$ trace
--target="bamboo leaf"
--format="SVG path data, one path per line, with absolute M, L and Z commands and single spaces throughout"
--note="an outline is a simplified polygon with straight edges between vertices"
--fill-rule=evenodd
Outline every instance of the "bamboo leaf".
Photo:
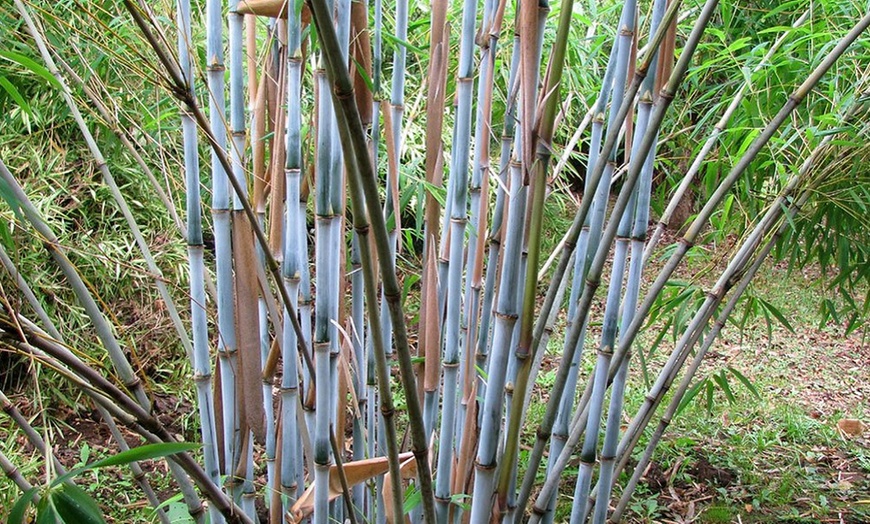
M 708 379 L 706 378 L 693 385 L 684 396 L 679 405 L 675 415 L 679 415 L 692 401 L 699 393 L 706 384 Z
M 197 449 L 200 445 L 191 443 L 181 442 L 176 443 L 160 443 L 143 445 L 114 455 L 85 466 L 74 469 L 65 474 L 55 479 L 51 484 L 52 487 L 57 486 L 66 482 L 86 471 L 112 466 L 126 465 L 133 462 L 164 457 Z
M 389 33 L 385 33 L 384 36 L 386 40 L 395 45 L 404 47 L 406 49 L 416 54 L 421 55 L 426 55 L 426 49 L 416 46 Z
M 733 375 L 759 400 L 761 400 L 761 396 L 754 384 L 746 377 L 740 372 L 736 369 L 730 366 L 726 368 Z
M 6 77 L 0 76 L 0 88 L 1 86 L 26 114 L 33 114 L 29 104 L 22 96 L 16 87 Z
M 758 300 L 765 309 L 771 314 L 785 327 L 792 333 L 795 333 L 795 330 L 782 313 L 781 311 L 770 303 L 759 297 L 758 296 Z
M 728 400 L 729 404 L 733 404 L 736 400 L 730 387 L 727 380 L 724 371 L 713 375 L 713 378 L 725 395 L 727 400 Z
M 410 484 L 407 488 L 403 505 L 403 509 L 406 514 L 410 512 L 422 503 L 422 494 L 419 489 L 414 484 Z
M 18 498 L 8 514 L 8 524 L 24 524 L 24 520 L 26 512 L 32 501 L 37 495 L 38 491 L 38 487 L 33 487 L 25 492 Z
M 52 502 L 50 492 L 40 500 L 40 502 L 37 507 L 37 516 L 35 522 L 37 524 L 58 524 L 62 522 Z
M 79 487 L 69 482 L 63 484 L 60 488 L 54 491 L 52 495 L 52 500 L 58 515 L 61 521 L 70 524 L 103 524 L 106 522 L 99 507 L 93 499 Z
M 6 60 L 21 66 L 48 82 L 52 86 L 58 89 L 62 89 L 62 87 L 57 79 L 44 67 L 26 56 L 7 50 L 0 50 L 0 57 Z

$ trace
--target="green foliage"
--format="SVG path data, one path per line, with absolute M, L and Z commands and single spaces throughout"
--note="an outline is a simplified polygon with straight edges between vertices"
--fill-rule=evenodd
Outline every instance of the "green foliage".
M 111 466 L 126 465 L 136 461 L 165 457 L 199 448 L 197 444 L 179 443 L 161 443 L 141 446 L 72 470 L 56 478 L 44 488 L 32 488 L 24 493 L 11 508 L 8 519 L 8 524 L 24 524 L 29 507 L 38 495 L 39 501 L 36 505 L 36 523 L 97 524 L 106 522 L 99 507 L 87 493 L 71 481 L 85 472 Z

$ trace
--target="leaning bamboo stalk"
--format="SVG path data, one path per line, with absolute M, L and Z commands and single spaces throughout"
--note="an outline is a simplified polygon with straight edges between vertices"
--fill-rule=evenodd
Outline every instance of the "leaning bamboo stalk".
M 47 445 L 43 438 L 27 419 L 9 399 L 1 389 L 0 391 L 0 408 L 22 432 L 27 440 L 39 454 L 45 457 L 46 461 L 50 461 L 54 472 L 58 475 L 63 475 L 67 471 Z
M 151 442 L 177 442 L 175 436 L 133 398 L 99 373 L 82 362 L 69 349 L 46 337 L 42 337 L 29 326 L 13 322 L 0 314 L 0 328 L 6 341 L 28 355 L 41 360 L 62 372 L 81 386 L 83 391 L 107 408 L 117 418 L 147 440 Z M 208 475 L 187 452 L 175 455 L 169 462 L 179 464 L 190 476 L 196 484 L 226 518 L 228 522 L 250 524 L 252 521 L 241 513 L 239 508 L 217 486 L 212 483 Z M 201 516 L 201 510 L 193 517 L 199 521 Z M 0 162 L 0 174 L 7 169 Z M 25 340 L 21 340 L 22 334 Z
M 42 33 L 37 27 L 28 10 L 20 0 L 16 0 L 15 5 L 27 25 L 28 32 L 34 40 L 43 61 L 49 71 L 57 81 L 63 98 L 93 158 L 120 211 L 121 211 L 148 268 L 154 277 L 156 286 L 176 330 L 179 340 L 189 356 L 192 351 L 187 333 L 182 323 L 174 302 L 164 282 L 163 276 L 155 261 L 134 217 L 116 183 L 97 143 L 82 115 L 63 76 L 58 69 L 44 40 Z
M 44 440 L 32 427 L 28 421 L 0 390 L 0 407 L 22 430 L 31 443 L 41 454 L 46 455 L 47 451 Z M 158 508 L 160 503 L 144 472 L 138 462 L 133 461 L 130 465 L 133 477 L 142 490 L 152 507 Z M 97 410 L 108 426 L 121 451 L 127 451 L 129 447 L 118 430 L 117 426 L 109 413 L 100 405 L 96 404 Z M 19 287 L 25 295 L 33 293 L 27 284 L 16 270 L 0 245 L 0 257 L 9 272 L 18 276 L 18 283 Z M 46 334 L 62 344 L 63 340 L 54 324 L 47 316 L 42 320 L 46 325 Z M 53 454 L 52 457 L 54 471 L 58 474 L 64 474 L 65 470 Z M 164 510 L 157 510 L 157 516 L 164 524 L 168 524 L 169 520 Z M 37 309 L 42 310 L 41 306 L 36 302 Z
M 648 464 L 656 445 L 680 406 L 693 376 L 702 362 L 706 352 L 715 340 L 744 291 L 766 257 L 789 227 L 792 219 L 812 195 L 813 188 L 806 188 L 795 200 L 790 196 L 803 182 L 821 154 L 836 135 L 831 133 L 825 137 L 806 159 L 798 172 L 786 185 L 775 200 L 768 208 L 768 213 L 758 223 L 753 234 L 745 240 L 735 259 L 742 253 L 752 254 L 754 249 L 744 249 L 744 246 L 758 245 L 762 237 L 776 225 L 776 220 L 785 215 L 786 217 L 761 249 L 748 269 L 736 268 L 727 279 L 719 279 L 731 283 L 738 276 L 742 277 L 740 282 L 708 334 L 683 378 L 633 474 L 614 513 L 614 522 L 618 521 L 631 495 Z M 625 466 L 626 460 L 620 462 L 620 468 Z M 718 287 L 712 292 L 719 293 Z M 851 113 L 857 105 L 848 111 Z M 866 125 L 863 131 L 868 130 Z
M 378 376 L 379 395 L 385 430 L 384 434 L 387 445 L 387 453 L 393 478 L 402 478 L 399 471 L 398 446 L 393 415 L 395 409 L 392 402 L 392 395 L 389 388 L 389 371 L 383 337 L 383 331 L 379 323 L 377 289 L 368 236 L 369 229 L 365 213 L 366 205 L 358 206 L 361 199 L 357 193 L 359 188 L 351 183 L 351 193 L 354 204 L 354 226 L 359 240 L 359 251 L 363 274 L 366 281 L 364 288 L 366 292 L 365 303 L 369 311 L 370 333 L 375 361 L 375 370 Z M 398 516 L 402 514 L 402 487 L 400 482 L 394 482 L 392 498 L 396 507 L 392 508 Z M 345 157 L 349 172 L 356 173 L 357 169 L 358 156 L 346 152 Z M 328 90 L 324 84 L 320 93 L 322 102 L 328 99 Z M 325 63 L 331 72 L 333 65 L 325 55 Z M 369 167 L 369 161 L 366 157 L 364 164 Z M 320 417 L 320 406 L 318 406 L 318 417 Z M 331 22 L 327 22 L 328 27 L 332 28 Z M 317 517 L 317 510 L 315 506 L 315 520 Z M 324 201 L 328 197 L 320 196 Z M 325 145 L 325 140 L 318 145 Z M 321 395 L 328 400 L 329 396 Z M 339 66 L 343 72 L 347 70 Z
M 674 213 L 694 180 L 707 156 L 717 144 L 719 138 L 726 128 L 731 117 L 740 105 L 752 84 L 752 76 L 769 62 L 792 32 L 803 24 L 809 16 L 810 11 L 806 11 L 792 24 L 791 28 L 785 31 L 777 38 L 763 57 L 751 70 L 743 83 L 734 95 L 732 100 L 709 135 L 684 176 L 678 187 L 673 193 L 670 200 L 657 225 L 644 251 L 644 259 L 647 260 L 656 247 L 664 230 L 669 226 Z
M 581 329 L 570 363 L 565 380 L 564 391 L 571 394 L 555 393 L 562 396 L 551 423 L 547 417 L 550 413 L 545 414 L 545 423 L 552 426 L 552 438 L 550 442 L 548 468 L 550 464 L 560 453 L 568 436 L 569 424 L 586 336 L 586 328 L 585 324 Z M 584 187 L 584 195 L 589 193 L 591 173 L 598 161 L 604 127 L 605 110 L 612 91 L 612 80 L 617 61 L 619 41 L 616 40 L 610 54 L 603 78 L 600 93 L 589 114 L 592 122 L 588 161 Z M 584 279 L 588 268 L 590 236 L 600 237 L 600 229 L 592 232 L 590 218 L 588 214 L 577 240 L 575 251 L 571 293 L 569 298 L 567 314 L 567 329 L 571 330 Z M 553 496 L 542 519 L 545 524 L 552 524 L 557 500 Z M 531 487 L 526 479 L 523 486 L 523 492 L 528 491 Z M 564 355 L 569 352 L 566 345 L 563 350 Z M 562 242 L 563 246 L 567 239 L 567 234 Z M 596 205 L 603 205 L 593 203 L 593 210 Z M 563 344 L 568 343 L 567 337 Z
M 219 138 L 212 131 L 207 119 L 200 109 L 196 99 L 189 94 L 186 87 L 187 82 L 181 74 L 176 64 L 153 33 L 145 16 L 130 0 L 125 0 L 124 5 L 148 41 L 169 76 L 169 80 L 174 87 L 173 93 L 187 108 L 194 117 L 198 127 L 203 130 L 211 146 L 212 151 L 236 194 L 244 194 L 244 189 L 233 173 L 233 168 L 225 149 L 220 146 Z M 240 198 L 240 203 L 245 216 L 250 224 L 257 241 L 263 249 L 268 269 L 272 275 L 281 299 L 285 305 L 291 304 L 287 291 L 281 279 L 279 266 L 269 250 L 269 245 L 262 231 L 258 226 L 255 213 L 246 199 Z M 289 318 L 295 331 L 300 335 L 296 341 L 308 369 L 313 369 L 313 364 L 308 349 L 307 337 L 303 329 L 304 317 L 302 320 L 291 314 Z M 307 293 L 303 289 L 303 297 Z M 305 276 L 303 272 L 303 287 Z
M 611 378 L 629 350 L 657 296 L 699 234 L 701 229 L 732 186 L 782 123 L 804 98 L 821 77 L 870 24 L 870 13 L 857 23 L 849 33 L 842 38 L 835 47 L 791 96 L 778 113 L 753 142 L 714 194 L 696 218 L 694 223 L 680 241 L 677 250 L 665 264 L 636 313 L 614 353 L 610 374 Z M 572 447 L 577 443 L 585 425 L 586 404 L 589 395 L 585 394 L 578 407 L 578 414 L 575 418 L 567 446 Z M 558 476 L 570 460 L 570 454 L 563 452 L 558 458 L 554 467 Z M 549 495 L 553 487 L 549 481 L 543 486 L 541 494 Z
M 370 335 L 377 379 L 378 396 L 383 427 L 383 432 L 391 477 L 394 481 L 391 486 L 391 497 L 394 515 L 403 515 L 403 492 L 401 478 L 398 441 L 394 417 L 395 409 L 390 388 L 389 369 L 383 336 L 383 331 L 380 325 L 380 312 L 378 308 L 377 289 L 377 282 L 368 235 L 369 226 L 365 208 L 361 210 L 355 206 L 353 216 L 354 227 L 360 240 L 360 260 L 365 281 L 364 290 L 366 294 L 365 301 L 368 311 L 368 320 L 371 325 Z M 354 202 L 360 202 L 359 188 L 351 183 L 351 195 Z M 353 164 L 358 160 L 354 155 L 347 155 L 347 162 Z M 353 173 L 355 169 L 348 170 Z
M 350 148 L 349 154 L 355 155 L 355 169 L 349 178 L 354 207 L 358 208 L 363 204 L 360 197 L 364 196 L 367 209 L 380 209 L 378 192 L 372 167 L 368 159 L 365 135 L 354 99 L 346 95 L 352 92 L 352 85 L 346 68 L 342 67 L 335 30 L 329 22 L 328 9 L 323 0 L 309 0 L 308 4 L 311 9 L 327 63 L 327 70 L 333 90 L 333 96 L 340 109 L 336 113 L 338 117 L 342 143 Z M 401 292 L 396 275 L 395 266 L 390 259 L 389 242 L 383 218 L 373 213 L 371 221 L 382 279 L 393 325 L 402 380 L 406 395 L 412 440 L 424 510 L 424 515 L 428 522 L 435 522 L 435 511 L 429 460 L 428 441 L 425 436 L 421 406 L 415 393 L 416 384 L 405 322 L 400 302 Z
M 380 159 L 382 87 L 383 39 L 383 0 L 374 0 L 374 21 L 372 45 L 372 99 L 371 103 L 372 123 L 369 135 L 369 154 L 373 171 L 377 174 Z M 386 450 L 386 430 L 382 418 L 378 417 L 376 406 L 381 405 L 377 383 L 376 363 L 373 344 L 370 340 L 367 344 L 367 361 L 370 371 L 368 375 L 369 409 L 367 420 L 367 426 L 370 433 L 369 440 L 370 457 Z M 382 524 L 385 520 L 384 498 L 377 495 L 383 490 L 383 476 L 378 476 L 371 488 L 371 495 L 374 501 L 374 509 L 378 524 Z M 389 354 L 393 348 L 387 341 L 384 350 Z M 372 338 L 370 325 L 367 332 L 367 340 Z M 364 212 L 368 204 L 360 205 L 360 212 Z M 358 108 L 361 115 L 367 110 Z M 387 363 L 390 367 L 390 358 Z
M 621 104 L 613 104 L 620 109 L 608 119 L 614 124 L 609 127 L 603 146 L 591 149 L 595 162 L 590 162 L 585 184 L 586 188 L 580 206 L 567 236 L 564 249 L 540 313 L 547 316 L 554 305 L 555 291 L 554 283 L 564 278 L 569 259 L 578 245 L 584 253 L 575 260 L 575 273 L 585 278 L 591 261 L 598 248 L 602 220 L 593 220 L 595 203 L 601 201 L 607 193 L 607 184 L 602 184 L 603 180 L 608 179 L 613 169 L 613 163 L 608 161 L 619 136 L 619 127 L 615 124 L 625 121 L 635 96 L 651 64 L 652 56 L 647 54 L 640 67 L 635 70 L 634 80 L 623 97 Z M 560 408 L 559 401 L 570 378 L 576 382 L 576 368 L 573 364 L 580 349 L 581 336 L 585 336 L 585 311 L 578 311 L 585 307 L 574 307 L 579 301 L 579 297 L 571 302 L 576 312 L 570 319 L 571 327 L 565 341 L 562 364 L 559 369 L 549 405 L 539 430 L 537 439 L 530 458 L 530 466 L 523 483 L 519 497 L 520 506 L 524 506 L 530 494 L 534 481 L 534 474 L 543 455 L 543 448 L 552 430 Z M 593 141 L 599 140 L 603 122 L 603 109 L 608 100 L 606 94 L 610 86 L 610 74 L 615 75 L 619 44 L 618 39 L 609 61 L 601 96 L 597 103 L 600 109 L 597 116 L 593 116 Z M 532 346 L 537 348 L 543 331 L 540 318 L 534 332 Z M 657 45 L 664 36 L 663 31 L 657 31 L 651 40 Z M 672 18 L 676 16 L 678 6 L 676 2 L 666 15 Z
M 617 252 L 627 253 L 629 246 L 631 250 L 631 262 L 626 275 L 625 296 L 621 306 L 621 329 L 626 326 L 636 308 L 642 273 L 642 252 L 648 223 L 650 196 L 657 139 L 657 134 L 645 158 L 637 158 L 636 162 L 642 162 L 640 177 L 627 211 L 623 216 L 625 230 L 621 232 L 617 241 Z M 600 502 L 594 509 L 593 524 L 604 524 L 609 506 L 611 480 L 614 476 L 615 457 L 621 425 L 625 385 L 627 380 L 629 362 L 627 358 L 620 366 L 614 379 L 601 454 L 599 474 L 598 489 L 592 491 Z M 668 35 L 661 49 L 663 56 L 654 55 L 652 68 L 656 72 L 644 79 L 639 99 L 635 138 L 638 142 L 646 132 L 653 103 L 653 89 L 661 87 L 666 71 L 669 75 L 672 51 L 668 46 L 672 35 Z M 666 9 L 666 2 L 661 0 L 654 3 L 650 32 L 656 32 Z M 618 313 L 614 310 L 609 343 L 616 343 L 616 317 Z M 591 510 L 595 500 L 591 497 L 588 502 L 584 501 L 585 509 Z M 637 150 L 637 143 L 631 148 Z M 614 283 L 615 279 L 611 281 L 611 288 Z
M 6 340 L 25 355 L 38 361 L 58 372 L 92 398 L 99 408 L 105 408 L 106 415 L 115 418 L 143 437 L 152 442 L 175 442 L 174 437 L 149 413 L 135 400 L 83 361 L 66 346 L 50 337 L 27 319 L 19 315 L 13 320 L 0 315 L 0 328 L 5 332 Z M 199 483 L 204 493 L 212 497 L 218 507 L 232 511 L 232 505 L 226 507 L 222 492 L 207 480 L 205 472 L 193 460 L 185 460 L 183 466 L 170 458 L 168 465 L 178 481 L 178 486 L 188 503 L 188 510 L 196 522 L 204 522 L 202 506 L 188 479 L 184 474 L 184 469 Z M 110 430 L 115 426 L 108 418 Z M 118 443 L 123 449 L 127 444 Z
M 806 174 L 807 169 L 802 168 L 799 173 L 792 177 L 762 217 L 758 221 L 757 226 L 743 242 L 727 268 L 712 290 L 707 294 L 707 298 L 687 328 L 668 361 L 665 365 L 643 404 L 629 426 L 619 448 L 618 455 L 620 459 L 619 469 L 623 468 L 627 459 L 628 451 L 636 445 L 640 435 L 672 382 L 692 346 L 701 335 L 700 325 L 715 313 L 714 309 L 722 298 L 723 290 L 732 287 L 735 276 L 742 272 L 765 235 L 774 227 L 790 197 Z M 706 314 L 706 318 L 702 319 L 701 314 Z
M 787 226 L 788 222 L 783 222 L 778 230 L 762 249 L 756 257 L 752 264 L 744 274 L 729 300 L 714 323 L 712 329 L 705 337 L 704 342 L 697 352 L 692 362 L 686 371 L 665 412 L 650 439 L 626 487 L 611 516 L 610 522 L 617 523 L 621 521 L 622 515 L 640 479 L 650 462 L 655 449 L 679 408 L 695 374 L 702 363 L 708 351 L 726 323 L 728 318 L 747 287 Z M 799 201 L 793 206 L 788 209 L 787 216 L 794 216 L 803 203 Z
M 630 200 L 633 188 L 637 181 L 642 163 L 636 160 L 645 158 L 651 148 L 666 111 L 688 68 L 689 62 L 714 11 L 717 1 L 710 0 L 705 6 L 692 31 L 677 65 L 661 95 L 661 102 L 656 108 L 650 119 L 649 127 L 644 135 L 639 148 L 634 153 L 634 158 L 612 213 L 613 217 L 620 217 Z M 578 320 L 581 324 L 587 316 L 593 295 L 599 284 L 601 273 L 607 258 L 608 249 L 616 234 L 620 221 L 612 217 L 602 236 L 601 245 L 590 267 L 585 286 L 577 313 Z M 534 506 L 532 522 L 538 522 L 557 483 L 557 479 L 562 470 L 555 463 Z M 596 371 L 596 382 L 600 380 L 605 381 L 608 377 L 608 368 Z M 643 72 L 642 78 L 646 74 L 645 69 L 649 64 L 649 58 L 636 70 L 636 75 Z M 579 325 L 575 325 L 569 335 L 576 345 L 576 337 L 579 332 Z M 570 453 L 573 444 L 567 445 L 562 452 L 559 459 Z M 619 112 L 621 113 L 631 98 L 627 96 Z M 672 5 L 664 20 L 675 9 Z M 601 360 L 613 360 L 605 355 Z M 668 22 L 663 22 L 662 26 L 666 27 Z M 610 135 L 607 142 L 613 142 Z M 608 134 L 614 133 L 612 128 Z M 636 92 L 636 82 L 633 86 Z M 597 418 L 591 418 L 597 422 Z
M 6 252 L 4 247 L 0 243 L 0 261 L 9 275 L 15 282 L 19 290 L 42 323 L 44 328 L 50 336 L 59 341 L 63 338 L 51 319 L 37 298 L 32 289 L 17 268 Z
M 87 97 L 98 114 L 117 137 L 133 158 L 143 174 L 145 174 L 158 197 L 165 207 L 182 236 L 187 237 L 187 227 L 185 223 L 179 216 L 175 204 L 159 182 L 153 171 L 141 154 L 138 147 L 134 144 L 131 132 L 121 126 L 117 116 L 110 111 L 98 94 L 68 63 L 55 53 L 55 58 L 66 73 Z M 74 43 L 70 42 L 72 48 L 83 64 L 88 64 L 81 50 Z M 87 65 L 91 75 L 95 75 L 93 68 Z
M 534 163 L 526 166 L 534 184 L 532 191 L 531 219 L 528 234 L 528 257 L 524 282 L 524 295 L 519 336 L 515 354 L 518 370 L 513 392 L 525 399 L 532 368 L 532 364 L 538 348 L 532 345 L 540 247 L 544 200 L 552 148 L 552 142 L 560 99 L 557 93 L 560 88 L 567 48 L 573 0 L 564 0 L 560 8 L 560 16 L 556 39 L 551 53 L 544 84 L 538 104 L 541 115 L 537 120 L 535 134 L 523 137 L 524 141 L 535 141 L 530 146 L 535 153 Z M 516 466 L 518 453 L 520 429 L 525 415 L 525 404 L 522 400 L 513 404 L 507 426 L 504 455 L 506 462 L 501 469 L 498 488 L 499 502 L 497 511 L 513 510 L 515 502 Z M 542 35 L 549 6 L 539 5 L 537 35 Z
M 186 80 L 180 72 L 177 63 L 165 49 L 158 38 L 151 29 L 151 24 L 146 14 L 130 0 L 124 0 L 125 9 L 129 12 L 137 26 L 143 34 L 168 75 L 172 93 L 187 109 L 194 118 L 199 129 L 203 131 L 211 149 L 231 186 L 236 194 L 244 194 L 245 190 L 233 174 L 232 165 L 225 149 L 220 146 L 220 138 L 213 131 L 208 119 L 201 109 L 196 99 L 190 95 Z M 240 199 L 245 218 L 250 223 L 257 242 L 263 249 L 267 267 L 283 304 L 292 304 L 280 274 L 280 267 L 269 249 L 269 243 L 257 222 L 256 214 L 246 199 Z M 291 324 L 299 336 L 297 341 L 298 347 L 308 370 L 314 370 L 309 348 L 310 338 L 305 316 L 290 315 Z M 303 271 L 303 301 L 306 296 L 307 275 Z
M 66 252 L 58 238 L 42 218 L 37 210 L 6 166 L 0 160 L 0 179 L 4 180 L 23 215 L 37 232 L 45 239 L 44 246 L 67 279 L 77 299 L 83 306 L 95 330 L 124 386 L 130 390 L 145 409 L 150 409 L 150 400 L 139 378 L 133 370 L 113 332 L 111 326 L 104 316 L 86 284 L 70 260 L 66 257 Z
M 23 494 L 33 489 L 33 485 L 25 479 L 18 467 L 14 465 L 2 451 L 0 451 L 0 469 L 2 469 L 4 473 L 19 489 Z M 38 492 L 32 499 L 35 504 L 39 502 Z
M 83 118 L 64 78 L 58 69 L 39 30 L 21 0 L 16 0 L 15 6 L 27 25 L 27 29 L 36 44 L 43 61 L 60 86 L 62 95 L 98 167 L 103 178 L 124 217 L 148 267 L 154 276 L 158 291 L 166 306 L 182 345 L 189 355 L 191 351 L 190 343 L 169 291 L 163 281 L 163 277 L 140 230 L 132 213 L 119 189 L 95 140 Z M 143 391 L 140 400 L 146 406 L 149 402 Z M 103 344 L 111 343 L 108 336 L 103 340 Z

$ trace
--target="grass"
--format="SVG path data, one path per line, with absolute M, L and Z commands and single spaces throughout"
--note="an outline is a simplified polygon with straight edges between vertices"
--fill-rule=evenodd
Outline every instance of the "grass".
M 717 387 L 710 410 L 701 394 L 674 420 L 659 448 L 631 507 L 629 522 L 825 522 L 866 522 L 870 517 L 870 506 L 858 502 L 870 497 L 870 441 L 865 437 L 850 438 L 838 432 L 836 422 L 843 417 L 867 420 L 866 400 L 870 397 L 870 371 L 866 366 L 870 351 L 860 331 L 843 338 L 841 326 L 818 327 L 818 304 L 827 291 L 813 282 L 814 274 L 789 274 L 779 265 L 764 269 L 752 291 L 777 307 L 795 330 L 794 334 L 781 325 L 768 326 L 764 315 L 750 320 L 742 331 L 730 326 L 711 350 L 699 373 L 699 379 L 730 365 L 745 374 L 761 394 L 760 401 L 736 380 L 731 379 L 732 401 Z M 626 401 L 630 414 L 644 400 L 639 367 L 634 364 L 634 386 L 628 389 Z M 653 357 L 652 369 L 664 359 L 667 340 Z M 560 505 L 571 505 L 568 496 Z M 684 274 L 693 274 L 691 266 Z

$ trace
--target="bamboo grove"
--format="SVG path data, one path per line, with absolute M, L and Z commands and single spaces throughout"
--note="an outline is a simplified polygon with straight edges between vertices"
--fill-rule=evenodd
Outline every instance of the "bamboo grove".
M 543 218 L 553 176 L 564 164 L 554 140 L 564 116 L 560 92 L 571 35 L 573 0 L 563 0 L 552 17 L 548 1 L 434 0 L 424 9 L 407 1 L 285 0 L 178 0 L 173 22 L 157 16 L 147 2 L 123 1 L 117 14 L 133 22 L 148 42 L 154 76 L 178 101 L 184 171 L 166 175 L 186 181 L 185 211 L 179 214 L 145 161 L 140 163 L 188 244 L 189 300 L 175 303 L 81 111 L 96 111 L 109 120 L 112 111 L 51 45 L 35 6 L 14 0 L 15 9 L 57 92 L 62 95 L 145 259 L 191 365 L 202 441 L 200 451 L 176 453 L 167 463 L 191 515 L 197 522 L 554 522 L 554 510 L 573 491 L 570 522 L 619 523 L 658 442 L 688 391 L 702 360 L 753 276 L 795 214 L 812 198 L 815 168 L 836 130 L 804 160 L 747 234 L 685 328 L 638 410 L 628 414 L 623 404 L 635 343 L 661 293 L 733 186 L 818 82 L 870 24 L 868 13 L 817 60 L 813 71 L 748 145 L 684 232 L 657 274 L 643 271 L 683 195 L 740 103 L 753 89 L 750 75 L 712 130 L 649 239 L 651 189 L 663 123 L 691 68 L 695 50 L 718 11 L 716 0 L 688 8 L 678 0 L 624 1 L 594 104 L 574 134 L 589 144 L 582 198 L 558 253 L 542 252 Z M 5 307 L 2 319 L 3 344 L 61 373 L 91 398 L 123 451 L 122 424 L 153 444 L 178 440 L 154 417 L 151 400 L 100 303 L 14 175 L 16 167 L 1 159 L 2 189 L 21 226 L 35 230 L 85 310 L 112 365 L 110 379 L 66 342 L 22 276 L 15 281 L 38 318 Z M 405 165 L 408 24 L 428 24 L 430 37 L 425 78 L 423 164 Z M 425 182 L 416 319 L 405 309 L 408 277 L 398 263 L 404 240 L 402 174 L 410 171 Z M 526 463 L 517 464 L 535 379 L 551 337 L 561 343 L 559 366 Z M 760 67 L 812 16 L 809 10 L 774 34 Z M 33 445 L 49 454 L 42 437 L 3 395 L 2 406 Z M 0 453 L 4 472 L 33 500 L 52 495 L 38 490 Z M 161 505 L 140 465 L 132 461 L 131 470 L 149 503 Z M 583 354 L 595 354 L 592 373 L 581 373 Z M 678 18 L 691 21 L 690 32 L 677 36 Z M 19 273 L 4 251 L 2 263 L 11 276 Z M 385 34 L 384 16 L 394 19 L 395 34 Z M 579 455 L 577 478 L 564 470 Z M 613 489 L 620 474 L 630 479 L 626 488 Z M 567 320 L 562 333 L 553 333 L 559 315 Z M 133 154 L 140 146 L 118 131 Z M 848 112 L 842 122 L 866 127 Z M 207 254 L 205 238 L 213 238 L 214 256 Z M 652 422 L 652 436 L 638 445 Z M 555 24 L 552 42 L 543 36 Z

